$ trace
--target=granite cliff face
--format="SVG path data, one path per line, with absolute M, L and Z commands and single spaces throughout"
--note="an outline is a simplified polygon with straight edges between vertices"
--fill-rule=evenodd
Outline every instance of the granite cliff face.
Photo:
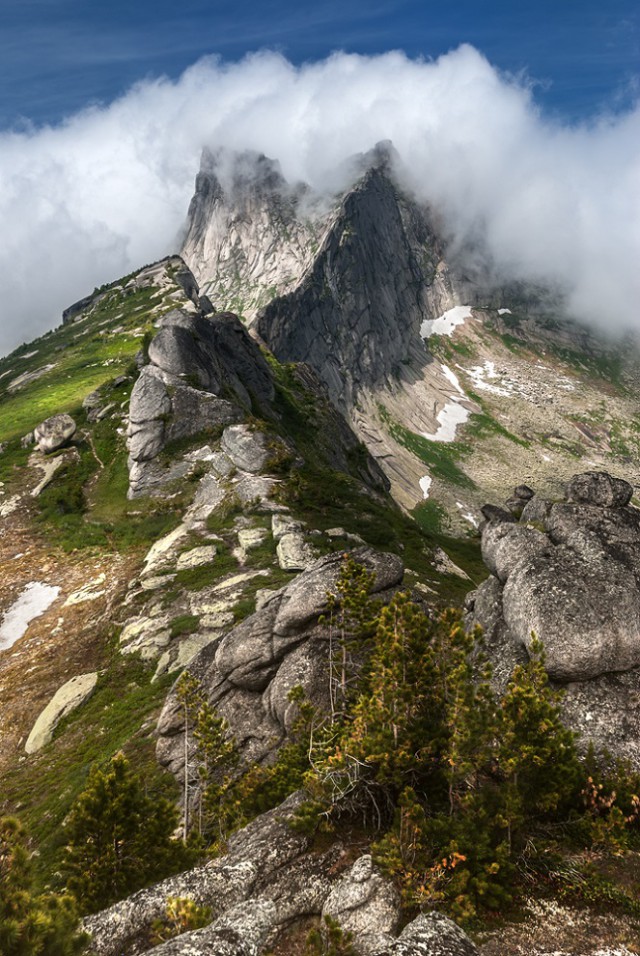
M 429 358 L 419 336 L 423 321 L 434 319 L 457 303 L 443 255 L 443 248 L 430 225 L 425 211 L 402 195 L 394 183 L 388 156 L 383 153 L 345 197 L 329 226 L 311 268 L 304 275 L 295 290 L 274 299 L 259 315 L 254 328 L 281 361 L 305 361 L 317 369 L 323 378 L 335 403 L 349 413 L 360 395 L 399 379 L 401 365 L 413 364 L 423 368 Z
M 188 214 L 188 222 L 181 253 L 207 296 L 215 303 L 251 319 L 263 305 L 295 283 L 312 258 L 326 215 L 318 208 L 304 185 L 292 186 L 285 181 L 276 162 L 258 154 L 230 154 L 222 150 L 215 154 L 205 149 Z

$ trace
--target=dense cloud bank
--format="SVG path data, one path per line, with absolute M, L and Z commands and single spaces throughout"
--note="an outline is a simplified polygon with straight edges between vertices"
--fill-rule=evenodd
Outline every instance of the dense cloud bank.
M 161 79 L 140 83 L 112 105 L 82 111 L 59 127 L 0 133 L 0 348 L 3 352 L 58 323 L 61 309 L 96 286 L 175 250 L 203 146 L 258 150 L 279 159 L 286 178 L 306 180 L 322 192 L 344 186 L 345 160 L 382 139 L 391 139 L 403 160 L 403 174 L 417 194 L 437 205 L 456 239 L 481 232 L 505 275 L 552 279 L 567 286 L 574 311 L 599 324 L 620 328 L 640 321 L 640 106 L 624 115 L 603 118 L 587 126 L 567 127 L 539 115 L 526 84 L 500 74 L 474 48 L 464 46 L 434 62 L 414 62 L 398 52 L 372 57 L 337 54 L 324 61 L 296 68 L 275 53 L 260 53 L 231 66 L 209 58 L 194 64 L 177 82 Z

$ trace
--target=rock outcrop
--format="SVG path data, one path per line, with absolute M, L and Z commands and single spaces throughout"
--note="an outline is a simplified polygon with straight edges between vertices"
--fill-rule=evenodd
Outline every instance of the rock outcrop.
M 361 857 L 343 877 L 339 874 L 344 870 L 343 849 L 339 843 L 325 853 L 311 852 L 311 838 L 294 830 L 289 823 L 306 795 L 301 791 L 290 796 L 280 807 L 263 814 L 229 839 L 226 855 L 143 890 L 84 921 L 84 929 L 90 936 L 88 952 L 96 956 L 136 956 L 145 952 L 157 956 L 255 956 L 268 950 L 288 927 L 302 919 L 326 913 L 338 915 L 353 934 L 354 949 L 362 956 L 476 956 L 478 951 L 454 922 L 436 913 L 418 917 L 395 939 L 399 918 L 398 892 L 372 867 L 370 856 Z M 211 923 L 202 929 L 188 932 L 158 946 L 149 945 L 149 932 L 154 923 L 165 918 L 167 902 L 175 897 L 186 898 L 211 909 Z
M 149 346 L 149 363 L 142 370 L 131 394 L 128 433 L 130 496 L 134 497 L 161 487 L 171 480 L 183 477 L 189 470 L 182 462 L 162 464 L 156 460 L 166 444 L 242 421 L 252 410 L 254 403 L 266 409 L 274 397 L 273 382 L 266 362 L 236 316 L 229 313 L 218 313 L 209 317 L 177 309 L 161 317 L 159 331 Z
M 289 691 L 300 685 L 315 707 L 328 708 L 328 682 L 329 628 L 318 620 L 327 610 L 327 592 L 334 592 L 342 563 L 342 554 L 333 553 L 316 561 L 288 585 L 266 597 L 258 610 L 221 638 L 208 644 L 194 659 L 188 669 L 197 679 L 217 711 L 228 723 L 243 760 L 250 762 L 268 761 L 283 742 L 297 714 L 297 706 L 289 700 Z M 183 709 L 174 691 L 168 697 L 158 723 L 157 755 L 161 764 L 169 768 L 178 780 L 182 779 L 184 763 Z M 373 593 L 386 595 L 402 583 L 403 565 L 398 556 L 376 552 L 368 547 L 353 551 L 353 558 L 375 573 Z
M 381 144 L 362 161 L 368 168 L 358 183 L 347 193 L 329 227 L 313 263 L 296 288 L 268 304 L 257 319 L 256 330 L 282 362 L 298 361 L 310 364 L 323 379 L 335 404 L 347 412 L 353 405 L 359 389 L 374 388 L 396 377 L 401 364 L 413 361 L 420 367 L 429 359 L 420 338 L 420 326 L 425 319 L 435 318 L 453 303 L 453 295 L 446 271 L 441 266 L 443 252 L 424 211 L 400 192 L 392 175 L 393 152 L 389 144 Z
M 236 310 L 249 319 L 275 295 L 286 291 L 297 282 L 309 263 L 325 225 L 326 213 L 316 206 L 308 188 L 303 185 L 292 186 L 285 181 L 278 163 L 260 154 L 248 152 L 237 154 L 221 150 L 214 153 L 204 149 L 188 214 L 188 226 L 182 249 L 182 255 L 211 301 Z
M 568 722 L 588 740 L 617 754 L 631 757 L 640 767 L 640 574 L 640 511 L 629 504 L 634 489 L 628 483 L 604 473 L 590 472 L 576 476 L 567 483 L 563 500 L 548 500 L 539 495 L 527 496 L 519 521 L 501 516 L 500 509 L 482 510 L 488 519 L 482 529 L 482 555 L 492 575 L 468 600 L 471 621 L 484 627 L 488 650 L 495 664 L 498 680 L 504 682 L 516 662 L 526 659 L 535 636 L 544 645 L 545 667 L 553 681 L 566 688 L 563 706 Z

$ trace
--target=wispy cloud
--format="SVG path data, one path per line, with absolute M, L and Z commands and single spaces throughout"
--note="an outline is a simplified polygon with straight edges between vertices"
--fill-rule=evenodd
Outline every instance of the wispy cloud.
M 481 230 L 504 273 L 556 280 L 567 288 L 574 311 L 588 319 L 617 329 L 639 320 L 640 292 L 637 265 L 640 260 L 640 108 L 577 127 L 541 119 L 526 82 L 501 75 L 473 48 L 465 46 L 433 62 L 412 61 L 400 52 L 371 57 L 341 54 L 297 68 L 276 53 L 261 53 L 231 65 L 210 57 L 198 62 L 174 82 L 163 78 L 140 83 L 109 107 L 84 110 L 56 128 L 0 134 L 0 217 L 3 239 L 0 249 L 0 348 L 5 350 L 56 323 L 63 307 L 100 284 L 176 249 L 203 145 L 257 150 L 279 159 L 287 178 L 305 180 L 322 191 L 339 187 L 335 172 L 351 154 L 367 150 L 380 139 L 391 139 L 402 157 L 407 183 L 421 198 L 437 206 L 456 239 Z

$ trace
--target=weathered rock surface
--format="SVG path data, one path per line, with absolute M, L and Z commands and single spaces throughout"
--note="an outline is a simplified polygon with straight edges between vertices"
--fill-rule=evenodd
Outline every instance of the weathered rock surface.
M 56 727 L 61 719 L 79 707 L 93 694 L 98 678 L 98 674 L 94 672 L 73 677 L 59 688 L 37 719 L 30 733 L 24 748 L 28 754 L 35 753 L 51 741 Z
M 280 569 L 291 571 L 308 569 L 313 563 L 317 555 L 316 551 L 301 532 L 292 532 L 281 535 L 277 545 L 277 556 Z
M 217 313 L 208 317 L 182 309 L 176 309 L 162 316 L 158 333 L 149 345 L 149 364 L 142 369 L 131 394 L 128 433 L 130 497 L 158 490 L 171 481 L 184 476 L 190 470 L 181 462 L 165 465 L 156 460 L 167 444 L 213 429 L 238 423 L 250 412 L 254 401 L 262 408 L 268 408 L 274 393 L 272 378 L 263 356 L 236 316 L 229 313 Z M 260 470 L 264 455 L 252 470 Z
M 376 950 L 374 956 L 478 956 L 478 950 L 468 937 L 453 921 L 439 913 L 430 913 L 420 915 L 405 927 L 396 941 L 384 948 Z
M 75 434 L 77 426 L 72 417 L 65 413 L 51 416 L 34 428 L 34 438 L 39 450 L 45 454 L 50 453 L 65 445 Z
M 187 937 L 185 949 L 170 949 L 165 952 L 204 953 L 226 952 L 213 948 L 204 948 L 208 932 L 216 941 L 215 933 L 225 924 L 214 922 L 226 915 L 233 921 L 236 944 L 238 927 L 243 925 L 247 933 L 251 924 L 251 905 L 244 904 L 246 922 L 238 924 L 238 904 L 262 896 L 275 883 L 286 879 L 286 871 L 301 859 L 309 848 L 310 838 L 293 830 L 288 822 L 303 798 L 301 794 L 293 794 L 281 807 L 264 814 L 230 838 L 225 856 L 163 881 L 85 920 L 84 927 L 91 936 L 90 952 L 104 956 L 118 956 L 125 951 L 129 956 L 149 950 L 145 938 L 154 920 L 160 919 L 165 915 L 167 900 L 172 897 L 188 897 L 199 905 L 211 907 L 214 923 L 203 932 L 205 940 L 196 938 L 193 944 L 202 948 L 189 949 L 193 942 Z M 261 908 L 262 917 L 255 922 L 256 939 L 263 940 L 263 927 L 272 928 L 277 918 L 277 910 L 272 903 Z M 230 949 L 229 953 L 245 953 L 242 949 Z M 327 862 L 320 858 L 320 866 Z
M 400 193 L 393 181 L 394 154 L 391 145 L 382 143 L 362 159 L 363 177 L 345 196 L 310 267 L 294 290 L 273 300 L 259 315 L 255 328 L 280 360 L 304 362 L 312 366 L 324 381 L 335 404 L 346 411 L 352 407 L 357 391 L 384 383 L 410 355 L 412 342 L 418 341 L 421 323 L 440 314 L 443 300 L 449 301 L 451 292 L 444 273 L 436 269 L 442 252 L 424 211 Z
M 492 576 L 469 597 L 470 623 L 478 623 L 484 628 L 487 650 L 493 662 L 497 684 L 504 685 L 514 665 L 527 659 L 534 635 L 544 644 L 545 666 L 551 678 L 566 688 L 562 706 L 568 724 L 580 732 L 583 746 L 591 739 L 598 748 L 640 762 L 640 511 L 629 504 L 633 489 L 628 483 L 604 473 L 591 472 L 575 476 L 567 485 L 564 501 L 549 501 L 537 494 L 529 498 L 518 523 L 504 523 L 499 515 L 485 523 L 482 532 L 482 554 Z
M 395 936 L 400 922 L 400 898 L 398 892 L 390 881 L 384 878 L 374 865 L 370 856 L 365 854 L 353 866 L 334 886 L 324 904 L 322 912 L 323 917 L 328 916 L 338 921 L 343 931 L 353 933 L 356 947 L 359 953 L 368 954 L 376 951 L 381 934 Z
M 342 563 L 342 554 L 335 553 L 319 559 L 288 585 L 266 598 L 260 609 L 239 624 L 218 641 L 209 644 L 191 663 L 189 670 L 200 682 L 210 701 L 227 721 L 245 761 L 267 761 L 283 742 L 298 709 L 287 697 L 293 687 L 300 685 L 314 705 L 325 709 L 328 704 L 327 665 L 328 653 L 328 628 L 317 619 L 327 610 L 327 592 L 334 592 Z M 172 691 L 167 700 L 158 723 L 157 758 L 180 779 L 183 768 L 183 721 L 180 703 Z M 354 558 L 376 574 L 373 592 L 382 594 L 401 584 L 403 573 L 402 561 L 394 555 L 379 553 L 369 548 L 359 548 L 353 552 Z

